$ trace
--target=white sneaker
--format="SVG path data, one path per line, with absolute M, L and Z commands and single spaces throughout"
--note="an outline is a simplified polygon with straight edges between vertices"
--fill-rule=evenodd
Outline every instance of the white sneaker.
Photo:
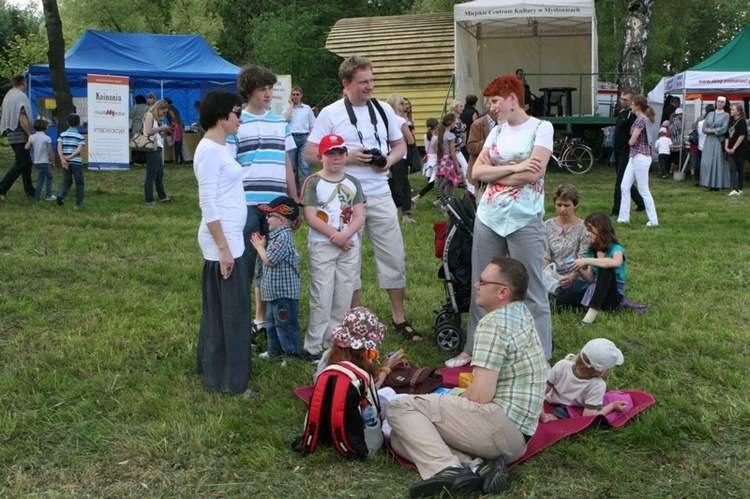
M 650 221 L 645 225 L 648 227 L 655 227 L 659 225 L 658 222 L 654 222 Z
M 55 201 L 57 200 L 57 196 L 51 195 L 44 198 L 48 201 Z
M 736 190 L 732 190 L 728 195 L 729 196 L 739 196 L 741 194 L 740 191 Z
M 270 358 L 270 353 L 267 351 L 260 354 L 259 353 L 259 358 L 263 358 L 264 359 Z
M 616 223 L 617 222 L 619 224 L 629 224 L 629 220 L 625 220 L 617 219 Z
M 472 361 L 472 356 L 463 358 L 455 357 L 447 360 L 444 363 L 445 366 L 451 368 L 461 367 L 467 365 Z

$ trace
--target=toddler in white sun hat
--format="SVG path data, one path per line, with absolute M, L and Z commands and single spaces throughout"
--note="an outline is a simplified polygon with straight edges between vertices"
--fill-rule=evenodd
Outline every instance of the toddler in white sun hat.
M 583 408 L 582 416 L 606 415 L 613 411 L 624 412 L 629 408 L 627 402 L 619 399 L 603 405 L 607 383 L 601 378 L 615 366 L 624 364 L 623 354 L 612 341 L 602 338 L 597 338 L 586 343 L 578 355 L 570 354 L 555 364 L 548 374 L 545 401 L 558 406 L 553 414 L 543 412 L 540 416 L 540 423 L 570 417 L 566 406 Z

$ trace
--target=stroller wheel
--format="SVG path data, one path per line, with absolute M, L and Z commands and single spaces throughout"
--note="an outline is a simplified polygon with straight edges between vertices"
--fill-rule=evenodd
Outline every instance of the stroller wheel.
M 447 310 L 443 309 L 438 312 L 435 321 L 435 328 L 437 328 L 441 325 L 447 323 L 455 323 L 455 314 L 453 310 Z
M 461 331 L 454 323 L 443 323 L 437 327 L 435 335 L 435 341 L 438 348 L 443 351 L 453 351 L 459 348 L 461 341 Z

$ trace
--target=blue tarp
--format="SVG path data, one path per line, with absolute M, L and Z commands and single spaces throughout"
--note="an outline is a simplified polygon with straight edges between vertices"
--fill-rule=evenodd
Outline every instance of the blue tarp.
M 76 97 L 87 97 L 87 74 L 130 76 L 131 97 L 153 92 L 160 98 L 171 98 L 186 125 L 197 121 L 197 114 L 192 104 L 209 91 L 220 87 L 236 92 L 236 78 L 241 68 L 228 62 L 212 49 L 204 39 L 197 35 L 168 35 L 133 33 L 121 33 L 87 30 L 78 42 L 66 53 L 65 60 L 66 72 L 72 95 Z M 29 92 L 35 116 L 37 116 L 36 107 L 45 98 L 54 97 L 48 65 L 31 65 L 29 69 Z

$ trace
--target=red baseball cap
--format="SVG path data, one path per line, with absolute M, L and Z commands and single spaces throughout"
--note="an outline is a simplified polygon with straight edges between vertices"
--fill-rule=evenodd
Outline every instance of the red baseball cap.
M 344 151 L 348 151 L 344 140 L 340 135 L 331 134 L 324 137 L 320 142 L 318 150 L 319 154 L 324 154 L 332 150 L 336 149 L 340 149 Z

